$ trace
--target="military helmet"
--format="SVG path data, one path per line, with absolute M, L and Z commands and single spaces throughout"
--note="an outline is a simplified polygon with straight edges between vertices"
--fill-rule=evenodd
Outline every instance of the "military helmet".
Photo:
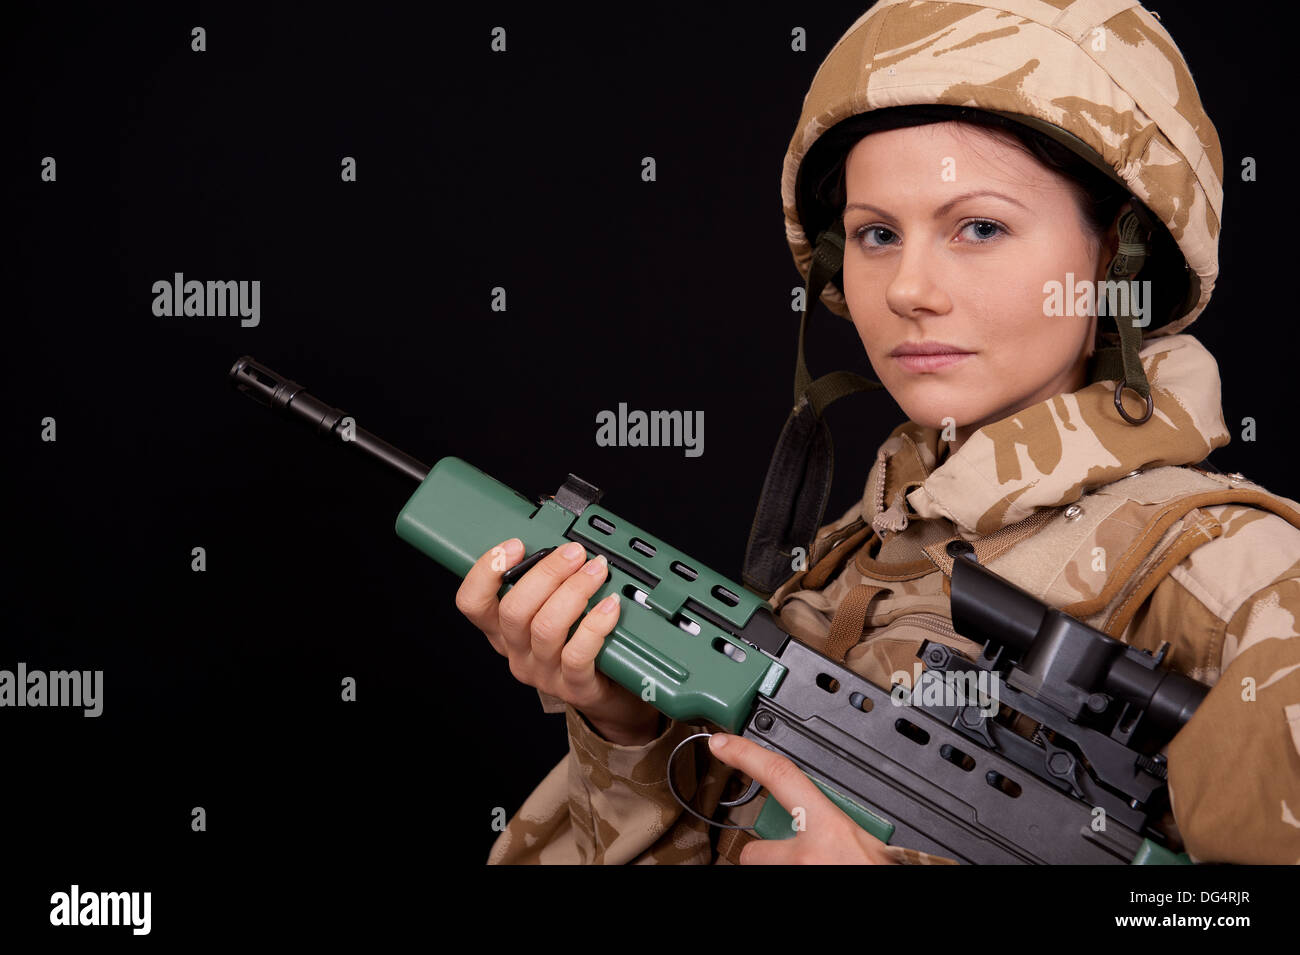
M 983 110 L 1045 133 L 1085 157 L 1130 190 L 1169 233 L 1189 268 L 1191 292 L 1177 313 L 1144 330 L 1146 339 L 1178 333 L 1206 307 L 1218 272 L 1217 249 L 1223 190 L 1223 160 L 1217 132 L 1204 110 L 1188 68 L 1171 37 L 1150 12 L 1133 0 L 968 0 L 958 3 L 905 0 L 881 0 L 847 29 L 817 70 L 784 159 L 781 189 L 788 243 L 801 274 L 807 276 L 813 248 L 803 216 L 816 217 L 808 157 L 828 132 L 844 121 L 883 108 L 934 104 Z M 840 286 L 830 281 L 820 298 L 836 315 L 849 316 Z

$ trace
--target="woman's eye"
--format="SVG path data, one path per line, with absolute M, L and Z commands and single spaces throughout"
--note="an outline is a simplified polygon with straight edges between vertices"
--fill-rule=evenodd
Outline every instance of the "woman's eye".
M 857 238 L 868 247 L 878 247 L 890 244 L 897 234 L 886 228 L 881 226 L 865 226 L 857 231 Z
M 964 225 L 961 231 L 976 243 L 986 242 L 1006 231 L 998 223 L 988 220 L 976 220 Z

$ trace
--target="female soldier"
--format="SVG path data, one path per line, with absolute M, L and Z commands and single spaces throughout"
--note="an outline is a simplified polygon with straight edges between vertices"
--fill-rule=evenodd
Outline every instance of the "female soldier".
M 1223 167 L 1218 139 L 1173 40 L 1136 0 L 967 0 L 961 3 L 880 1 L 838 41 L 815 76 L 785 160 L 782 188 L 789 244 L 814 300 L 854 322 L 874 371 L 908 418 L 880 447 L 861 502 L 816 532 L 805 568 L 789 562 L 800 526 L 818 528 L 830 469 L 814 442 L 778 447 L 746 561 L 745 583 L 765 595 L 791 634 L 883 687 L 909 680 L 921 640 L 938 640 L 970 656 L 981 648 L 952 631 L 947 542 L 968 540 L 982 564 L 1050 604 L 1140 649 L 1170 645 L 1163 664 L 1214 687 L 1166 750 L 1172 813 L 1166 832 L 1198 862 L 1300 862 L 1300 638 L 1300 506 L 1240 477 L 1192 467 L 1227 442 L 1215 359 L 1185 329 L 1206 307 L 1216 278 Z M 678 724 L 594 670 L 594 658 L 619 617 L 616 597 L 582 615 L 605 576 L 603 557 L 583 564 L 580 544 L 549 554 L 497 603 L 502 572 L 522 558 L 522 545 L 512 540 L 482 556 L 457 593 L 457 606 L 509 661 L 511 673 L 565 712 L 571 751 L 532 794 L 495 843 L 489 862 L 943 862 L 934 856 L 882 844 L 852 823 L 789 761 L 739 737 L 716 734 L 703 761 L 686 748 L 673 767 L 679 790 L 704 814 L 714 813 L 736 769 L 760 782 L 784 805 L 804 808 L 806 828 L 790 839 L 762 843 L 735 828 L 720 832 L 682 811 L 666 785 L 668 754 L 701 727 Z M 816 416 L 837 396 L 878 383 L 811 382 L 804 366 L 801 326 L 797 404 L 782 440 L 822 425 Z M 802 461 L 814 492 L 794 503 L 776 462 Z M 752 825 L 762 799 L 729 810 L 720 823 Z

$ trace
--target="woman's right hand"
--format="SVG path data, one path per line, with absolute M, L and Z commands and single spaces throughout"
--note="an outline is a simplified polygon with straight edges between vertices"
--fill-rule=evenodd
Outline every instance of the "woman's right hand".
M 641 745 L 654 739 L 659 733 L 659 713 L 651 704 L 595 670 L 595 659 L 619 617 L 618 595 L 612 594 L 586 614 L 571 639 L 567 636 L 594 593 L 605 583 L 609 572 L 603 555 L 584 563 L 585 549 L 575 541 L 554 550 L 526 572 L 498 602 L 503 573 L 523 559 L 524 545 L 513 538 L 483 553 L 466 575 L 455 597 L 456 608 L 487 637 L 494 649 L 508 659 L 511 674 L 521 682 L 565 701 L 578 709 L 606 740 L 620 745 Z

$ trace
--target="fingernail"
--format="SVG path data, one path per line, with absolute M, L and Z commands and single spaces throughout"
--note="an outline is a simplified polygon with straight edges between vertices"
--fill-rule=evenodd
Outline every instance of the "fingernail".
M 503 544 L 507 555 L 512 561 L 523 554 L 524 548 L 522 541 L 516 538 L 513 538 Z
M 726 734 L 716 733 L 710 737 L 709 744 L 711 750 L 715 752 L 719 751 L 726 745 L 728 738 Z
M 596 607 L 597 611 L 601 613 L 609 613 L 615 610 L 619 602 L 617 594 L 610 594 Z
M 561 553 L 564 558 L 568 560 L 573 560 L 585 554 L 585 548 L 578 542 L 574 541 L 567 544 L 561 549 Z
M 584 569 L 585 573 L 593 576 L 600 575 L 604 575 L 607 563 L 604 555 L 599 555 L 589 562 Z

